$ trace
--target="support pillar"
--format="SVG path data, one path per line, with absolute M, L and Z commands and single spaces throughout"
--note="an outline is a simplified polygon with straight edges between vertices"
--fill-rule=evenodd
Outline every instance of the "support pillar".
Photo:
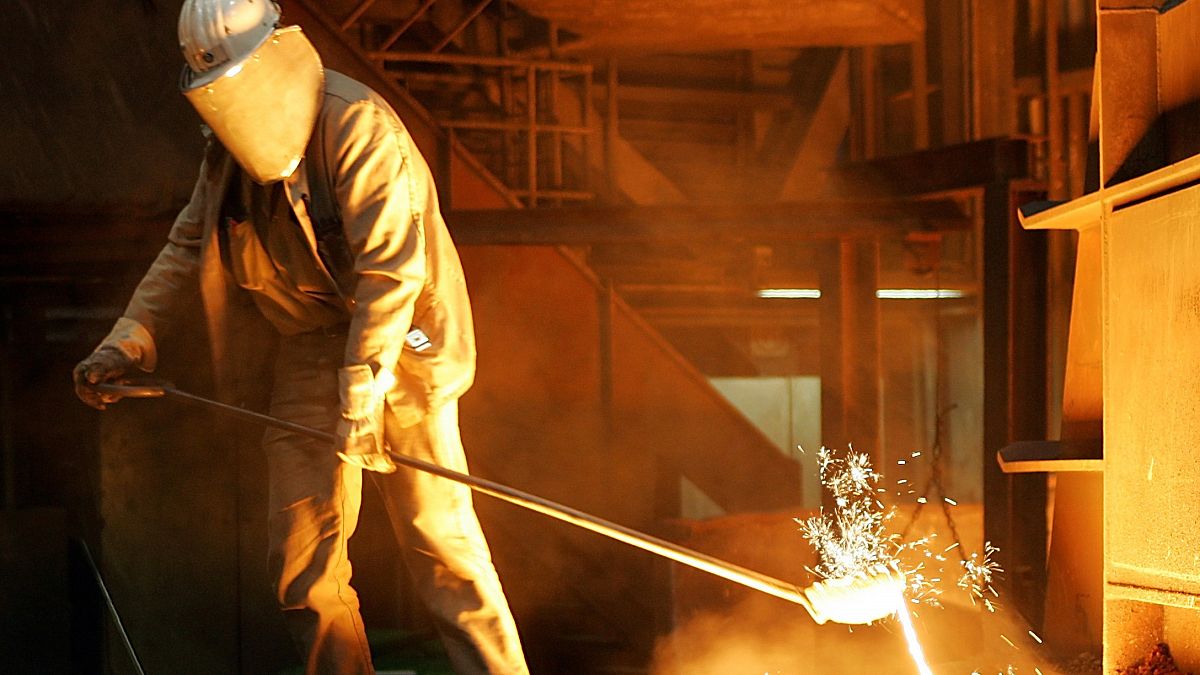
M 1015 193 L 1010 182 L 1004 179 L 984 187 L 984 247 L 988 254 L 984 261 L 984 531 L 985 538 L 1000 549 L 996 559 L 1005 570 L 1013 604 L 1038 631 L 1041 627 L 1046 571 L 1046 476 L 1042 474 L 1003 474 L 995 460 L 995 452 L 1013 442 L 1046 437 L 1045 260 L 1045 237 L 1039 233 L 1024 232 L 1016 222 L 1016 204 L 1034 200 L 1036 195 Z
M 820 271 L 822 297 L 820 302 L 822 417 L 823 444 L 844 449 L 849 443 L 868 452 L 876 463 L 881 459 L 880 398 L 880 312 L 875 292 L 878 287 L 879 245 L 875 240 L 842 240 L 828 248 Z

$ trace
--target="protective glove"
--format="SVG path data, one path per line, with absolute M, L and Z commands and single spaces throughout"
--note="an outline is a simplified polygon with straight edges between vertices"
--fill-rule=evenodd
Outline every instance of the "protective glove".
M 102 346 L 78 364 L 72 372 L 77 396 L 87 405 L 100 410 L 106 409 L 107 404 L 115 402 L 121 398 L 119 395 L 99 393 L 91 385 L 116 381 L 135 365 L 133 359 L 119 348 L 112 346 Z
M 383 427 L 386 395 L 395 383 L 395 377 L 387 369 L 374 374 L 370 366 L 362 364 L 340 368 L 338 372 L 339 393 L 341 416 L 336 429 L 338 456 L 347 463 L 368 470 L 384 473 L 390 473 L 396 470 L 396 466 L 387 455 L 384 449 Z

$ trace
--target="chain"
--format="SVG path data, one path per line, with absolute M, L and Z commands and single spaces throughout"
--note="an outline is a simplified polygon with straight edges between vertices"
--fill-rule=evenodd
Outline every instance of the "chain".
M 954 541 L 954 547 L 963 563 L 968 560 L 962 545 L 962 539 L 951 511 L 943 480 L 944 463 L 943 430 L 947 415 L 956 408 L 957 404 L 942 407 L 942 366 L 945 360 L 940 306 L 937 300 L 942 292 L 940 250 L 934 266 L 935 284 L 937 296 L 931 304 L 935 336 L 934 400 L 936 411 L 934 417 L 933 442 L 930 450 L 931 460 L 930 474 L 921 491 L 920 496 L 913 508 L 909 519 L 901 535 L 902 540 L 906 539 L 929 500 L 936 497 Z

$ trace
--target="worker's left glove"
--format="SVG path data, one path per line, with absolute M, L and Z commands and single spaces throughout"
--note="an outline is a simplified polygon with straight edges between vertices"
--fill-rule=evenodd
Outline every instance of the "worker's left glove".
M 106 345 L 100 347 L 78 364 L 72 372 L 77 396 L 88 405 L 103 411 L 107 405 L 120 399 L 119 395 L 103 394 L 95 389 L 94 385 L 119 381 L 123 375 L 134 367 L 133 359 L 124 351 L 114 346 Z
M 343 461 L 363 469 L 384 473 L 390 473 L 396 470 L 396 465 L 390 460 L 385 451 L 383 430 L 386 395 L 396 381 L 388 370 L 382 370 L 376 375 L 367 364 L 342 367 L 338 372 L 339 395 L 341 414 L 336 430 L 338 455 Z

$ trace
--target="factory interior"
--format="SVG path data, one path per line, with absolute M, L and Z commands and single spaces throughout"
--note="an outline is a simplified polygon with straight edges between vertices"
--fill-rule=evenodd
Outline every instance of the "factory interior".
M 870 462 L 868 506 L 906 587 L 899 611 L 869 625 L 817 624 L 798 602 L 483 493 L 473 499 L 534 675 L 1200 673 L 1200 0 L 278 0 L 283 24 L 300 26 L 325 66 L 373 88 L 399 116 L 431 170 L 442 214 L 464 269 L 479 355 L 474 384 L 460 400 L 460 426 L 471 474 L 668 543 L 672 549 L 801 589 L 822 580 L 823 553 L 811 525 L 846 506 L 830 474 L 857 457 Z M 77 400 L 71 371 L 109 332 L 191 196 L 206 145 L 199 116 L 180 91 L 179 0 L 10 0 L 0 4 L 0 223 L 0 673 L 304 673 L 269 582 L 267 469 L 261 426 L 168 397 L 122 400 L 100 413 Z M 382 675 L 450 675 L 454 670 L 399 555 L 382 502 L 368 482 L 349 553 L 375 668 Z M 197 295 L 158 343 L 156 378 L 199 396 L 216 396 L 203 304 Z M 253 385 L 271 377 L 247 364 L 237 375 Z M 230 404 L 263 413 L 263 398 Z

